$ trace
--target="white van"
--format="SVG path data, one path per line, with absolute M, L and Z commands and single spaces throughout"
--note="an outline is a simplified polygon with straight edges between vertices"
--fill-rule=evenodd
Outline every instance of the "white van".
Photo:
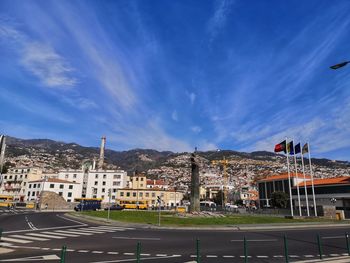
M 200 207 L 202 210 L 206 210 L 215 211 L 216 209 L 216 203 L 215 203 L 211 201 L 201 201 L 200 203 Z

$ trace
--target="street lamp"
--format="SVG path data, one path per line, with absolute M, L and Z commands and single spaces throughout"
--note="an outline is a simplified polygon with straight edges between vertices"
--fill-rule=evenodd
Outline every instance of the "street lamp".
M 331 69 L 335 70 L 345 66 L 349 63 L 350 63 L 350 61 L 346 61 L 344 62 L 330 66 Z

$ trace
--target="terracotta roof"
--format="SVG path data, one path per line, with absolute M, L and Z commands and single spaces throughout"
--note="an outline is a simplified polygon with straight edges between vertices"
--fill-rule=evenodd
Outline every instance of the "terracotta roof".
M 58 183 L 63 183 L 76 184 L 78 184 L 70 181 L 64 180 L 63 180 L 55 178 L 48 178 L 47 180 L 43 179 L 39 180 L 31 181 L 28 183 L 43 182 Z
M 165 181 L 163 180 L 157 180 L 147 179 L 147 185 L 165 185 Z
M 350 184 L 350 177 L 346 176 L 342 176 L 344 177 L 329 178 L 319 179 L 315 179 L 314 181 L 314 185 L 331 185 L 346 184 Z M 311 186 L 311 181 L 307 181 L 306 184 L 306 186 Z M 299 186 L 304 186 L 304 183 L 300 183 Z
M 288 173 L 284 173 L 280 174 L 271 176 L 267 176 L 266 178 L 258 180 L 258 182 L 269 181 L 277 180 L 288 179 Z M 299 178 L 304 178 L 304 175 L 301 173 L 297 173 L 297 176 L 292 172 L 290 172 L 290 177 L 293 178 L 298 177 Z M 310 179 L 312 177 L 308 175 L 305 175 L 305 179 L 306 178 Z

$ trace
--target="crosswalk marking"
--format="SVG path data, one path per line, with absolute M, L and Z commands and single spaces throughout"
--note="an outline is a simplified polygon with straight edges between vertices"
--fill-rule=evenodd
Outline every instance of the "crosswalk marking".
M 68 237 L 79 237 L 79 235 L 75 234 L 62 233 L 58 233 L 57 231 L 55 232 L 43 232 L 41 233 L 47 234 L 59 236 Z
M 59 230 L 55 232 L 66 233 L 70 234 L 68 233 L 70 233 L 82 235 L 94 235 L 91 233 L 87 233 L 79 232 L 76 230 L 72 230 L 68 229 L 70 230 Z
M 19 238 L 32 240 L 37 241 L 46 241 L 50 239 L 48 239 L 36 237 L 34 237 L 23 235 L 11 235 L 8 237 L 13 238 Z
M 66 237 L 51 235 L 43 234 L 39 233 L 41 234 L 37 233 L 27 233 L 26 235 L 34 236 L 39 237 L 49 238 L 58 239 L 63 239 Z
M 4 241 L 8 242 L 21 243 L 25 244 L 26 243 L 30 243 L 33 241 L 19 239 L 15 238 L 1 237 L 1 240 Z
M 78 231 L 89 233 L 105 233 L 109 231 L 101 230 L 87 229 L 79 229 Z

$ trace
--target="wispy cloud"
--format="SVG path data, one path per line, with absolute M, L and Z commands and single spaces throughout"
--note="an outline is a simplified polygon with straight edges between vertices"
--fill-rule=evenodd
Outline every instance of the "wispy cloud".
M 74 70 L 65 59 L 56 52 L 50 46 L 40 43 L 30 42 L 32 43 L 22 43 L 23 45 L 22 55 L 21 62 L 24 67 L 34 75 L 39 78 L 43 85 L 47 87 L 71 87 L 76 85 L 77 80 L 69 75 Z
M 207 27 L 210 37 L 210 42 L 211 42 L 216 38 L 220 31 L 225 25 L 227 20 L 227 16 L 229 15 L 231 7 L 234 1 L 230 0 L 221 0 L 215 2 L 216 5 L 215 10 L 213 15 L 210 19 L 208 23 Z
M 201 132 L 202 130 L 202 128 L 198 126 L 192 126 L 191 129 L 193 132 L 197 134 Z
M 174 121 L 178 121 L 178 114 L 176 110 L 175 109 L 172 113 L 171 117 Z

